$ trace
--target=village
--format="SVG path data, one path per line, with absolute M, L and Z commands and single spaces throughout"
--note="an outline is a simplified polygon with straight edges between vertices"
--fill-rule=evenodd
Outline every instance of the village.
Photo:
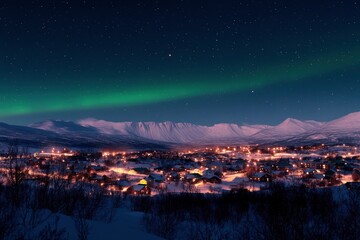
M 162 193 L 190 192 L 195 193 L 213 193 L 236 192 L 243 188 L 249 191 L 256 191 L 267 189 L 272 183 L 281 182 L 287 185 L 303 185 L 310 188 L 319 188 L 335 186 L 360 181 L 360 154 L 357 146 L 339 145 L 333 146 L 321 145 L 293 147 L 277 146 L 266 147 L 258 146 L 230 146 L 201 148 L 197 149 L 164 151 L 156 150 L 136 151 L 130 152 L 124 151 L 84 152 L 66 149 L 52 148 L 33 153 L 20 154 L 2 153 L 0 157 L 0 168 L 2 183 L 7 184 L 9 172 L 18 171 L 22 176 L 21 181 L 33 184 L 46 184 L 51 179 L 57 179 L 71 184 L 88 183 L 100 186 L 107 194 L 136 195 L 156 195 Z

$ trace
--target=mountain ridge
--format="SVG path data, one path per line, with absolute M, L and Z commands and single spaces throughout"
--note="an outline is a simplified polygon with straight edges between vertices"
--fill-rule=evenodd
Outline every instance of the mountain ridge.
M 48 120 L 32 124 L 28 126 L 19 126 L 2 123 L 0 125 L 0 141 L 17 138 L 23 141 L 34 142 L 41 144 L 51 143 L 65 145 L 84 145 L 104 147 L 108 146 L 127 145 L 135 146 L 139 145 L 146 146 L 198 145 L 207 144 L 215 145 L 224 143 L 271 144 L 276 143 L 289 144 L 309 142 L 325 142 L 336 143 L 344 140 L 355 143 L 360 143 L 360 112 L 354 112 L 334 120 L 326 122 L 319 122 L 311 120 L 303 121 L 291 118 L 286 119 L 277 125 L 273 126 L 269 125 L 241 125 L 230 123 L 220 123 L 210 126 L 198 125 L 190 123 L 162 122 L 113 122 L 91 118 L 84 119 L 77 121 Z

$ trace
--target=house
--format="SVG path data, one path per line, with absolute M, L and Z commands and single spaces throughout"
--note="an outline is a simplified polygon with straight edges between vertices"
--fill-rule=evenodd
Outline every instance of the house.
M 212 176 L 208 176 L 204 177 L 204 180 L 205 182 L 216 183 L 218 184 L 222 182 L 221 178 L 217 177 L 219 176 L 214 175 Z
M 336 172 L 332 170 L 328 170 L 324 173 L 325 175 L 325 179 L 336 179 Z
M 270 174 L 262 172 L 256 172 L 252 174 L 249 178 L 251 181 L 264 182 L 271 182 L 272 180 L 272 176 Z
M 304 157 L 300 163 L 301 168 L 309 168 L 313 167 L 313 159 L 305 157 Z
M 202 175 L 205 177 L 211 177 L 215 175 L 216 176 L 220 178 L 223 176 L 222 172 L 221 172 L 217 170 L 206 170 L 202 172 Z
M 347 164 L 346 162 L 341 159 L 342 160 L 337 160 L 335 163 L 335 165 L 336 169 L 340 170 L 344 170 Z
M 151 190 L 147 185 L 139 184 L 137 185 L 135 185 L 128 188 L 126 192 L 127 194 L 136 195 L 149 195 L 151 194 Z
M 248 172 L 256 172 L 258 168 L 257 165 L 257 163 L 255 162 L 248 162 L 246 166 L 246 169 L 244 169 Z
M 311 168 L 308 168 L 304 169 L 304 175 L 302 176 L 306 177 L 309 177 L 313 175 L 316 171 L 315 169 Z
M 133 168 L 133 172 L 134 171 L 139 174 L 149 174 L 150 172 L 151 171 L 147 168 L 139 167 L 137 168 Z
M 223 165 L 219 162 L 212 162 L 208 165 L 209 169 L 210 169 L 214 171 L 218 171 L 222 172 L 223 170 Z
M 321 163 L 320 169 L 329 170 L 330 170 L 332 166 L 331 162 L 327 161 L 325 161 Z
M 286 174 L 287 176 L 287 173 L 283 171 L 277 170 L 278 171 L 273 171 L 272 173 L 272 177 L 275 178 L 281 178 L 285 176 Z
M 324 174 L 325 175 L 324 180 L 326 182 L 327 186 L 331 186 L 338 185 L 342 182 L 338 180 L 338 175 L 335 171 L 331 170 L 327 170 Z
M 319 182 L 323 181 L 323 180 L 325 176 L 324 174 L 316 173 L 315 175 L 314 173 L 310 179 L 311 182 Z
M 160 183 L 165 181 L 165 180 L 164 176 L 160 174 L 152 173 L 151 172 L 147 179 L 150 182 L 155 183 L 153 182 Z
M 193 173 L 185 175 L 185 181 L 189 182 L 190 183 L 195 184 L 201 182 L 203 179 L 202 175 L 201 175 L 197 173 Z
M 245 169 L 246 165 L 246 161 L 241 159 L 236 160 L 235 162 L 229 163 L 226 164 L 226 171 L 231 171 L 235 172 L 242 171 Z
M 304 170 L 300 168 L 298 168 L 294 170 L 292 174 L 294 176 L 300 178 L 304 175 Z
M 108 169 L 107 167 L 98 165 L 90 165 L 92 166 L 88 166 L 87 169 L 87 170 L 90 174 L 102 171 L 107 171 Z
M 185 167 L 181 165 L 176 165 L 172 167 L 171 170 L 176 172 L 180 172 L 185 170 Z
M 276 166 L 277 170 L 289 172 L 293 167 L 290 163 L 289 161 L 291 160 L 288 159 L 280 159 Z
M 261 164 L 258 169 L 261 173 L 262 172 L 271 173 L 272 171 L 272 167 L 267 165 Z
M 119 190 L 121 190 L 129 188 L 131 185 L 131 183 L 127 180 L 120 180 L 116 182 L 116 184 Z
M 166 178 L 167 181 L 172 181 L 176 182 L 180 180 L 180 174 L 177 172 L 172 172 L 168 174 Z
M 103 180 L 103 176 L 101 176 L 95 173 L 91 174 L 90 178 L 90 182 L 95 183 L 99 183 L 103 182 L 104 178 Z M 76 174 L 75 175 L 76 177 Z

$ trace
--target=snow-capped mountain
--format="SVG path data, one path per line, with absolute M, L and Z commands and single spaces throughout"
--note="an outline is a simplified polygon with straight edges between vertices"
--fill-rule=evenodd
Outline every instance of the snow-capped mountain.
M 345 116 L 340 118 L 323 124 L 317 128 L 305 133 L 309 135 L 306 137 L 310 140 L 326 140 L 332 142 L 337 142 L 335 141 L 343 142 L 347 142 L 355 140 L 355 142 L 360 142 L 360 112 L 354 112 L 356 113 L 351 113 Z
M 290 118 L 289 118 L 284 121 L 283 122 L 276 126 L 269 127 L 258 132 L 252 135 L 252 138 L 257 140 L 268 139 L 273 139 L 282 140 L 293 136 L 297 136 L 313 130 L 317 129 L 323 125 L 323 123 L 314 121 L 302 121 Z
M 335 120 L 326 123 L 322 126 L 322 130 L 324 131 L 331 132 L 337 132 L 356 131 L 360 131 L 360 112 L 354 112 L 356 113 L 351 113 L 345 116 Z
M 100 133 L 108 135 L 114 135 L 125 136 L 138 137 L 153 140 L 165 142 L 178 143 L 188 143 L 200 138 L 204 135 L 204 127 L 195 125 L 188 123 L 183 123 L 163 122 L 159 123 L 153 122 L 109 122 L 101 120 L 89 119 L 79 121 L 79 124 L 84 127 L 88 127 L 97 129 Z
M 43 144 L 58 144 L 70 146 L 94 146 L 98 147 L 113 146 L 121 146 L 125 147 L 130 146 L 141 146 L 149 148 L 162 146 L 183 145 L 189 144 L 194 145 L 201 145 L 231 143 L 249 143 L 270 144 L 274 143 L 293 144 L 297 144 L 319 142 L 338 143 L 342 142 L 351 143 L 360 143 L 360 112 L 355 112 L 329 122 L 303 121 L 290 118 L 275 126 L 263 125 L 242 125 L 222 123 L 211 126 L 207 126 L 197 125 L 189 123 L 158 122 L 111 122 L 102 120 L 90 119 L 81 120 L 77 122 L 63 121 L 46 121 L 25 126 L 16 126 L 0 123 L 0 142 L 4 142 L 10 139 L 17 139 L 21 142 Z
M 89 119 L 79 121 L 79 124 L 84 127 L 91 127 L 96 129 L 103 134 L 130 136 L 134 136 L 152 140 L 173 143 L 185 143 L 183 144 L 192 143 L 190 144 L 196 143 L 207 142 L 211 140 L 223 139 L 244 138 L 248 137 L 259 131 L 268 127 L 268 126 L 257 125 L 251 126 L 241 126 L 234 124 L 216 124 L 212 126 L 204 126 L 187 123 L 183 123 L 163 122 L 159 123 L 153 122 L 109 122 L 101 120 Z
M 65 134 L 74 133 L 78 134 L 80 133 L 82 134 L 87 133 L 91 134 L 96 133 L 99 131 L 95 128 L 89 127 L 85 127 L 81 125 L 74 122 L 69 121 L 49 120 L 47 121 L 31 124 L 30 127 L 34 128 L 48 131 L 60 134 Z

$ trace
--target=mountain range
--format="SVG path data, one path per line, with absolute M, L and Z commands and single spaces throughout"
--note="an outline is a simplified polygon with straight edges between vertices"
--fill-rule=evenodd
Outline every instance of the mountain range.
M 28 126 L 18 126 L 0 123 L 0 141 L 4 144 L 11 140 L 16 139 L 19 143 L 34 147 L 56 145 L 78 147 L 94 147 L 98 148 L 115 147 L 140 149 L 145 148 L 160 148 L 176 146 L 197 145 L 245 144 L 276 144 L 291 145 L 325 143 L 330 144 L 345 143 L 356 144 L 360 143 L 360 112 L 355 112 L 330 122 L 304 121 L 289 118 L 275 126 L 265 125 L 242 125 L 222 123 L 211 126 L 205 126 L 188 123 L 160 122 L 112 122 L 94 119 L 84 119 L 76 122 L 53 120 L 49 120 L 32 124 Z

